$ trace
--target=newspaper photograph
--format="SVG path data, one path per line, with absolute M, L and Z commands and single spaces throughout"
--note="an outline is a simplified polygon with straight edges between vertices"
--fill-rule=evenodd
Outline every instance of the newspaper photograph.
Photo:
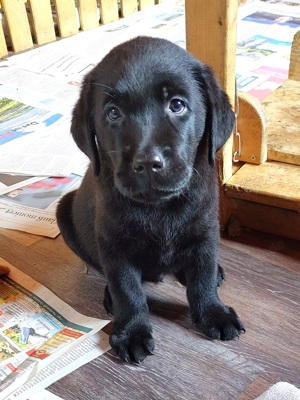
M 68 177 L 51 177 L 28 184 L 24 186 L 19 185 L 17 188 L 11 189 L 0 195 L 0 227 L 10 229 L 20 230 L 34 234 L 54 238 L 59 234 L 59 229 L 57 225 L 55 214 L 57 204 L 60 198 L 69 191 L 77 188 L 81 181 L 82 177 L 71 173 Z
M 37 182 L 43 179 L 42 177 L 37 177 L 31 176 L 21 175 L 1 174 L 0 172 L 0 195 L 4 194 L 27 185 Z
M 6 192 L 0 195 L 0 201 L 7 201 L 7 202 L 40 209 L 44 210 L 47 209 L 63 195 L 82 178 L 77 175 L 72 174 L 67 177 L 51 177 L 40 180 Z
M 49 367 L 57 358 L 62 356 L 102 329 L 109 321 L 97 319 L 83 315 L 77 312 L 47 289 L 13 266 L 9 265 L 11 273 L 0 277 L 0 399 L 23 398 L 18 396 L 25 391 L 24 385 L 32 380 L 41 371 L 38 382 L 43 378 L 47 379 L 44 368 Z M 60 378 L 59 369 L 56 374 L 56 380 Z M 22 391 L 18 394 L 13 394 L 17 389 Z M 104 347 L 108 349 L 107 342 Z M 76 352 L 80 356 L 80 351 Z M 28 387 L 32 387 L 32 382 Z

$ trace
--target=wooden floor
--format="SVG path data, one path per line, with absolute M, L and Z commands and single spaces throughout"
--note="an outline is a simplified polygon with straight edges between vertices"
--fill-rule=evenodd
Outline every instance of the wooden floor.
M 148 357 L 140 366 L 123 364 L 111 353 L 107 353 L 51 386 L 49 390 L 67 400 L 121 399 L 125 400 L 158 399 L 252 400 L 277 381 L 286 381 L 300 387 L 300 317 L 299 313 L 300 293 L 300 246 L 297 242 L 259 233 L 245 232 L 236 240 L 222 239 L 220 251 L 220 261 L 226 272 L 226 280 L 220 290 L 220 295 L 225 303 L 233 306 L 239 314 L 246 327 L 246 334 L 236 341 L 224 343 L 209 340 L 196 332 L 191 323 L 184 288 L 178 286 L 172 276 L 159 284 L 146 284 L 156 345 L 155 355 Z M 105 282 L 101 273 L 91 268 L 87 271 L 83 264 L 66 246 L 61 237 L 53 240 L 8 230 L 0 230 L 0 256 L 46 286 L 80 312 L 96 317 L 108 319 L 102 305 Z

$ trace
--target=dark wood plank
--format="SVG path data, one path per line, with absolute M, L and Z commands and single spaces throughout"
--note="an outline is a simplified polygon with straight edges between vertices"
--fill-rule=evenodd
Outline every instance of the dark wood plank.
M 25 246 L 29 246 L 38 241 L 42 240 L 44 238 L 43 237 L 19 231 L 0 228 L 0 234 L 12 240 L 12 242 L 17 242 Z
M 300 296 L 300 248 L 298 242 L 258 233 L 244 232 L 242 236 L 234 240 L 222 239 L 220 249 L 220 261 L 226 271 L 226 279 L 219 292 L 223 301 L 236 309 L 245 324 L 247 332 L 238 340 L 231 342 L 218 342 L 209 340 L 196 332 L 191 322 L 184 288 L 179 285 L 172 276 L 168 277 L 160 284 L 145 283 L 156 344 L 155 355 L 147 358 L 140 366 L 121 363 L 112 352 L 107 353 L 52 385 L 49 390 L 67 400 L 122 399 L 126 400 L 157 399 L 251 400 L 275 383 L 284 380 L 300 387 L 299 343 L 300 339 L 299 304 Z M 102 303 L 105 280 L 101 272 L 86 267 L 66 246 L 61 237 L 36 241 L 24 244 L 0 233 L 1 256 L 46 286 L 80 312 L 96 317 L 107 319 Z

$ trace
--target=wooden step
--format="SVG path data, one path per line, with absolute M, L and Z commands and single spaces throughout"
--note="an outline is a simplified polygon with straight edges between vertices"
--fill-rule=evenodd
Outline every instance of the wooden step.
M 228 210 L 230 214 L 230 218 L 228 227 L 228 231 L 233 237 L 241 234 L 242 227 L 273 234 L 284 237 L 299 240 L 300 242 L 300 213 L 285 209 L 234 198 L 230 198 L 228 204 Z
M 225 187 L 229 215 L 241 226 L 290 238 L 300 240 L 300 166 L 289 164 L 274 162 L 267 162 L 260 165 L 244 164 L 226 184 Z
M 272 160 L 299 165 L 300 165 L 300 81 L 289 79 L 280 87 L 263 101 L 262 105 L 268 118 L 268 160 Z
M 290 210 L 300 213 L 300 166 L 290 164 L 274 162 L 267 162 L 260 165 L 246 164 L 237 171 L 225 185 L 225 191 L 227 196 Z

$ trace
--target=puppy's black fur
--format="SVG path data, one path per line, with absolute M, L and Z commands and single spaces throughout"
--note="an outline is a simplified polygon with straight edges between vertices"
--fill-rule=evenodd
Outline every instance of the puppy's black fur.
M 219 233 L 218 210 L 218 185 L 214 165 L 216 152 L 230 136 L 234 122 L 234 116 L 226 95 L 220 88 L 210 68 L 179 47 L 165 40 L 145 37 L 138 37 L 113 49 L 85 78 L 79 100 L 74 109 L 71 130 L 77 145 L 92 161 L 79 189 L 66 195 L 58 205 L 57 218 L 62 234 L 68 245 L 87 263 L 104 270 L 108 285 L 105 292 L 105 306 L 108 312 L 114 315 L 114 323 L 110 341 L 112 347 L 123 360 L 139 362 L 154 351 L 154 342 L 148 316 L 148 307 L 142 284 L 143 279 L 159 281 L 165 273 L 173 273 L 186 287 L 193 322 L 199 330 L 214 339 L 231 340 L 245 330 L 234 310 L 221 302 L 217 294 L 217 287 L 224 271 L 217 264 Z

